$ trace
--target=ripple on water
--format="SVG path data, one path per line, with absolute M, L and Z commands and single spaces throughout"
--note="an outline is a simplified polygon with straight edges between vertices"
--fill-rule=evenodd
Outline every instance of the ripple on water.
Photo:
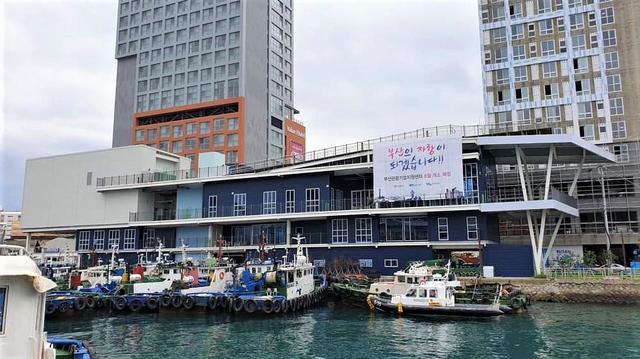
M 201 313 L 166 314 L 143 314 L 115 316 L 77 317 L 47 321 L 46 328 L 50 334 L 75 337 L 91 342 L 100 358 L 272 358 L 415 358 L 419 357 L 442 358 L 556 358 L 563 357 L 640 358 L 640 306 L 570 305 L 540 303 L 535 305 L 528 314 L 486 319 L 417 319 L 389 316 L 343 306 L 317 308 L 305 314 L 256 318 L 223 314 L 212 315 Z

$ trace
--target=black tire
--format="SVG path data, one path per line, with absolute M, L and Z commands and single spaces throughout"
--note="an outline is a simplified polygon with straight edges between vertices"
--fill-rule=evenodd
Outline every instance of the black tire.
M 512 298 L 510 303 L 510 307 L 516 310 L 522 308 L 522 304 L 523 304 L 519 297 L 515 297 L 513 298 Z
M 51 302 L 47 302 L 49 303 L 46 303 L 45 311 L 46 315 L 50 315 L 56 312 L 56 308 L 57 309 L 54 303 Z
M 195 306 L 195 301 L 192 297 L 186 296 L 188 297 L 184 297 L 183 302 L 183 308 L 187 310 L 190 310 L 194 308 Z
M 207 309 L 211 310 L 211 311 L 215 310 L 218 306 L 219 301 L 219 297 L 217 297 L 211 296 L 213 297 L 209 297 L 207 301 Z
M 176 309 L 179 309 L 181 306 L 182 308 L 183 299 L 180 295 L 176 295 L 171 298 L 171 306 Z
M 290 308 L 291 312 L 296 312 L 298 309 L 298 300 L 299 299 L 295 298 L 290 301 Z
M 150 298 L 149 298 L 146 303 L 146 308 L 153 311 L 158 309 L 159 303 L 158 299 L 154 297 Z
M 276 313 L 280 313 L 282 311 L 283 301 L 279 300 L 278 300 L 273 303 L 273 312 Z
M 60 313 L 64 313 L 68 311 L 69 307 L 68 303 L 64 302 L 63 302 L 58 305 L 58 310 Z
M 257 308 L 257 304 L 254 300 L 250 299 L 244 302 L 244 310 L 248 313 L 254 313 Z
M 143 304 L 141 300 L 137 299 L 133 299 L 129 304 L 129 309 L 133 312 L 138 312 L 143 308 Z
M 236 298 L 233 302 L 233 309 L 235 312 L 239 312 L 243 309 L 244 305 L 244 300 L 241 298 Z
M 170 295 L 168 294 L 163 294 L 160 298 L 160 303 L 159 301 L 160 306 L 165 308 L 170 306 L 171 304 L 172 299 Z
M 263 312 L 267 314 L 271 314 L 274 310 L 274 302 L 270 300 L 265 300 L 263 303 L 262 308 Z
M 102 309 L 106 306 L 105 299 L 104 299 L 100 297 L 96 299 L 95 304 L 95 308 L 98 309 Z
M 86 299 L 83 297 L 77 297 L 74 302 L 74 309 L 77 311 L 81 311 L 85 309 L 86 307 Z
M 123 288 L 119 288 L 116 292 L 115 294 L 119 296 L 125 295 L 127 294 L 125 289 Z
M 282 301 L 282 305 L 281 312 L 283 313 L 287 313 L 289 310 L 290 305 L 288 300 L 284 300 Z
M 95 298 L 91 295 L 86 297 L 86 307 L 90 309 L 91 309 L 95 308 L 96 302 Z
M 119 297 L 116 297 L 113 303 L 114 307 L 118 310 L 121 311 L 125 309 L 127 305 L 127 301 L 125 297 L 121 296 L 117 296 Z
M 226 296 L 220 296 L 222 297 L 218 297 L 218 306 L 222 308 L 228 308 L 229 306 L 230 301 L 228 297 Z

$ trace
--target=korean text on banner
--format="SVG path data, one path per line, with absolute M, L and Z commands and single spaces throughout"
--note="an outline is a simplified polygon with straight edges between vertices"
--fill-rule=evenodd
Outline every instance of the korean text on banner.
M 419 139 L 403 142 L 396 142 L 382 143 L 375 145 L 373 149 L 374 171 L 374 195 L 381 200 L 406 200 L 454 198 L 462 196 L 464 191 L 463 180 L 462 137 L 439 137 Z

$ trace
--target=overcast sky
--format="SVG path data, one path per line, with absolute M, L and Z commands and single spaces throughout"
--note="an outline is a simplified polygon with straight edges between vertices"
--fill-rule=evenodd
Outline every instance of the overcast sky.
M 436 125 L 480 123 L 482 116 L 482 85 L 477 13 L 477 0 L 294 0 L 294 81 L 295 105 L 302 112 L 298 117 L 307 126 L 307 149 L 312 150 Z M 2 114 L 0 128 L 0 209 L 20 210 L 25 159 L 109 147 L 111 143 L 116 67 L 114 56 L 116 17 L 116 1 L 20 1 L 0 1 L 3 61 L 0 76 L 3 93 Z

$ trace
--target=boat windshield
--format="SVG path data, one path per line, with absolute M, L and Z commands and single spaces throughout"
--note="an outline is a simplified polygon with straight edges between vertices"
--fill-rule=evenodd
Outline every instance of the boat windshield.
M 415 297 L 416 295 L 416 289 L 414 288 L 412 288 L 408 290 L 406 296 L 409 297 Z

